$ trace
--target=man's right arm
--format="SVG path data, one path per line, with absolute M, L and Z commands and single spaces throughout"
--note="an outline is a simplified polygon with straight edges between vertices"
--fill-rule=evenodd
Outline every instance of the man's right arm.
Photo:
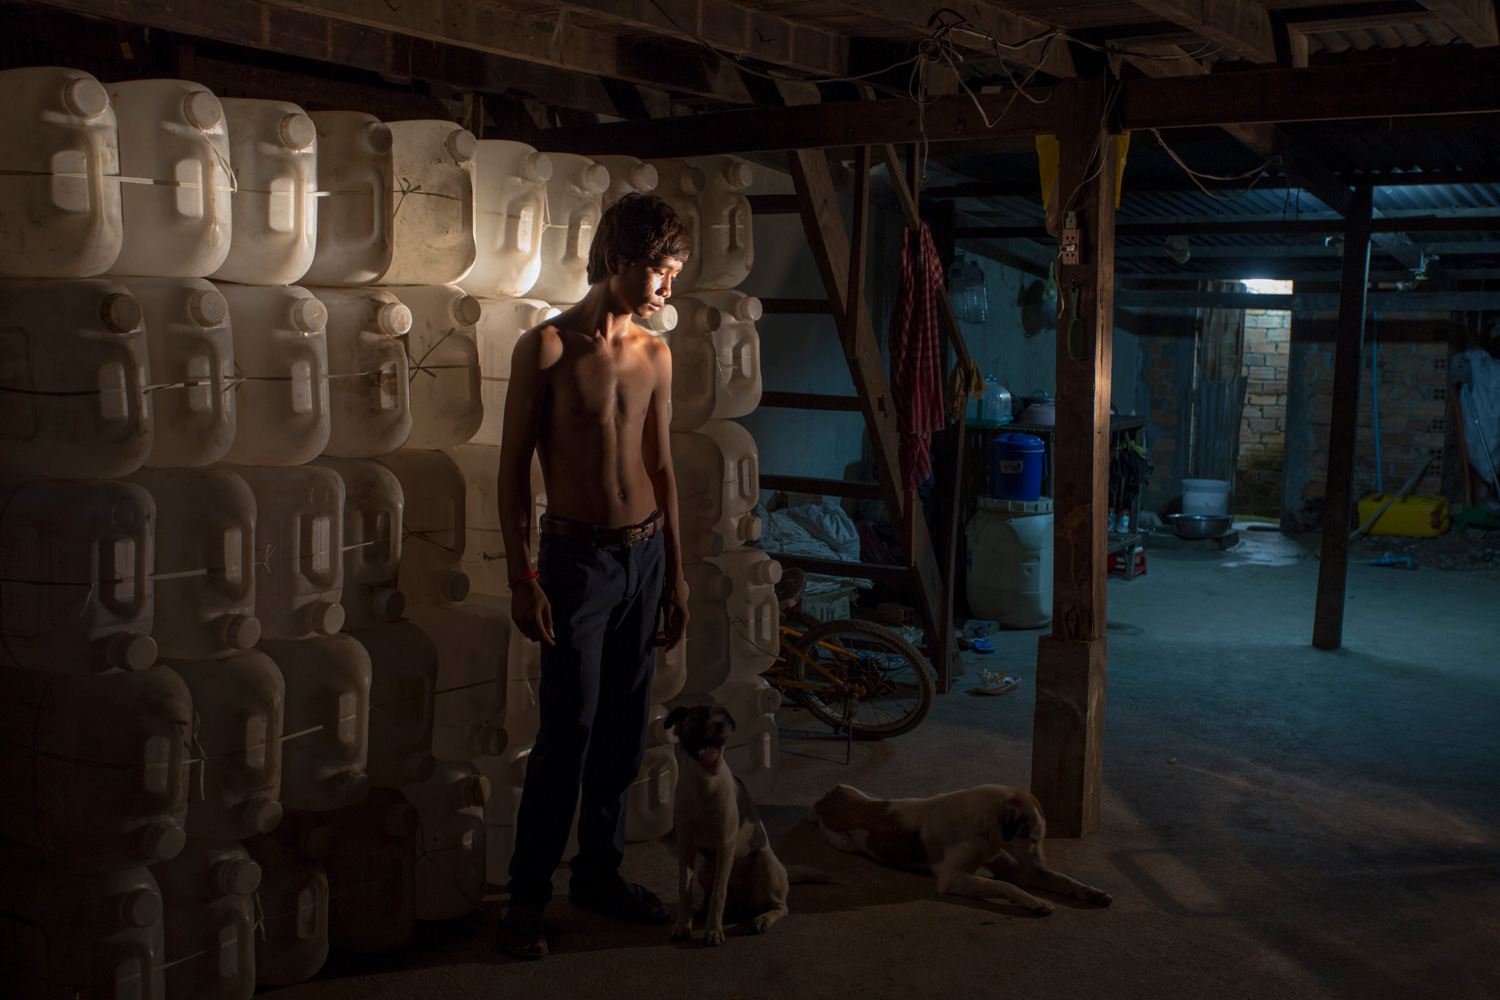
M 560 352 L 555 333 L 545 326 L 524 333 L 513 350 L 504 416 L 497 488 L 499 512 L 509 577 L 514 582 L 534 570 L 530 548 L 531 524 L 534 514 L 531 478 L 532 462 L 545 417 L 546 392 L 544 384 L 545 370 L 555 363 Z M 517 584 L 511 592 L 513 619 L 528 639 L 552 643 L 550 607 L 536 580 Z

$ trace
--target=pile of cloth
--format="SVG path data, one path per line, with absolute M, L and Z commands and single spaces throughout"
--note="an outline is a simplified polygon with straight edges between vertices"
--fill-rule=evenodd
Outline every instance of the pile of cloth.
M 823 503 L 805 503 L 768 512 L 762 504 L 756 512 L 762 519 L 763 531 L 757 545 L 774 556 L 779 551 L 814 558 L 856 562 L 860 560 L 861 542 L 855 523 L 834 498 L 824 498 Z M 851 578 L 807 573 L 804 595 L 811 596 L 831 592 L 848 583 Z M 871 589 L 873 581 L 856 577 L 853 581 L 858 589 Z

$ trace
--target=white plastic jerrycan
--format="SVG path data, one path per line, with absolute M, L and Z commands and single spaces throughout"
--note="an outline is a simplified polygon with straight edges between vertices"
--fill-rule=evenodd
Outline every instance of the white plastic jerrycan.
M 683 569 L 689 593 L 689 619 L 687 629 L 687 642 L 693 652 L 686 665 L 685 675 L 677 700 L 687 696 L 705 694 L 720 686 L 730 678 L 732 666 L 732 625 L 728 619 L 726 603 L 733 591 L 733 582 L 711 560 L 685 562 Z
M 668 650 L 664 647 L 657 647 L 655 670 L 653 676 L 651 698 L 653 703 L 660 705 L 670 700 L 680 693 L 687 679 L 688 644 L 685 636 L 674 649 Z
M 399 481 L 390 469 L 374 459 L 323 459 L 312 464 L 336 471 L 344 483 L 343 541 L 343 583 L 340 604 L 345 610 L 345 628 L 366 628 L 398 620 L 404 612 L 405 600 L 397 585 L 402 548 L 403 495 Z
M 474 201 L 476 138 L 469 132 L 446 120 L 410 120 L 389 123 L 393 141 L 392 261 L 381 282 L 390 285 L 452 284 L 463 278 L 475 262 Z
M 670 347 L 672 358 L 671 410 L 670 428 L 674 431 L 695 431 L 716 415 L 719 392 L 719 358 L 714 336 L 724 322 L 720 311 L 696 298 L 687 297 L 676 300 L 677 321 L 675 328 L 661 337 Z
M 140 303 L 120 284 L 102 279 L 29 280 L 0 280 L 0 468 L 14 475 L 75 479 L 122 477 L 138 468 L 151 452 L 153 429 L 148 348 Z
M 663 198 L 674 211 L 689 232 L 692 246 L 691 254 L 673 283 L 673 288 L 684 292 L 698 288 L 705 258 L 702 249 L 704 241 L 704 217 L 699 201 L 709 182 L 702 169 L 686 160 L 650 160 L 658 175 L 658 184 L 654 193 Z
M 324 863 L 332 850 L 332 834 L 318 813 L 289 813 L 272 833 L 247 839 L 243 845 L 262 870 L 261 885 L 257 892 L 262 910 L 261 927 L 255 943 L 256 980 L 259 986 L 289 986 L 309 979 L 320 970 L 327 958 L 328 884 Z
M 774 587 L 781 580 L 782 570 L 779 563 L 757 548 L 741 547 L 729 550 L 711 560 L 731 581 L 733 587 L 724 604 L 731 629 L 732 676 L 738 679 L 753 679 L 772 664 L 779 652 L 779 603 Z
M 212 276 L 217 280 L 260 285 L 286 285 L 301 279 L 313 261 L 317 236 L 317 140 L 314 123 L 298 105 L 280 101 L 228 98 L 222 102 L 229 133 L 230 154 L 236 181 L 232 198 L 232 236 L 229 251 Z
M 758 450 L 750 433 L 734 421 L 712 420 L 695 432 L 671 433 L 671 450 L 677 479 L 683 550 L 711 555 L 716 543 L 708 536 L 717 534 L 722 549 L 733 548 L 759 538 L 762 526 L 759 517 L 752 513 L 759 498 Z
M 299 465 L 321 454 L 330 434 L 325 306 L 310 292 L 297 286 L 244 286 L 225 283 L 216 286 L 229 304 L 238 380 L 236 437 L 224 460 L 238 464 L 272 466 Z
M 589 252 L 602 212 L 602 196 L 609 186 L 609 172 L 590 158 L 575 154 L 550 153 L 553 170 L 547 185 L 548 222 L 542 236 L 541 265 L 539 277 L 526 294 L 531 298 L 559 304 L 573 303 L 581 300 L 588 290 L 587 264 Z
M 390 128 L 373 115 L 356 111 L 317 111 L 308 113 L 316 128 L 319 199 L 316 248 L 313 260 L 303 278 L 306 283 L 323 286 L 353 286 L 378 282 L 388 270 L 392 259 L 392 213 L 394 189 L 392 151 L 393 140 Z
M 701 242 L 695 242 L 695 257 L 699 258 L 699 270 L 694 285 L 683 284 L 684 289 L 722 289 L 735 287 L 748 276 L 754 263 L 753 230 L 750 204 L 744 193 L 755 177 L 751 164 L 730 156 L 719 155 L 693 158 L 690 162 L 703 171 L 706 183 L 698 198 L 702 221 Z
M 347 458 L 373 458 L 397 450 L 405 444 L 412 430 L 408 361 L 404 339 L 412 325 L 412 312 L 391 290 L 380 288 L 315 288 L 314 293 L 328 311 L 326 331 L 329 374 L 330 435 L 323 454 Z
M 510 747 L 502 754 L 477 758 L 472 763 L 490 782 L 490 794 L 483 811 L 486 830 L 486 874 L 489 884 L 504 885 L 510 881 L 509 866 L 515 847 L 516 823 L 531 746 Z
M 151 405 L 154 439 L 144 465 L 159 468 L 202 467 L 223 458 L 234 440 L 237 424 L 237 394 L 234 379 L 233 341 L 226 301 L 210 282 L 200 278 L 120 278 L 121 283 L 142 307 L 152 378 Z
M 158 525 L 166 526 L 156 531 L 152 636 L 162 657 L 178 659 L 218 659 L 252 647 L 260 639 L 261 625 L 255 616 L 256 506 L 254 494 L 244 480 L 225 468 L 140 470 L 129 481 L 149 491 L 155 503 Z
M 401 288 L 402 301 L 410 307 L 413 319 L 406 343 L 409 370 L 412 429 L 405 446 L 409 448 L 445 448 L 468 442 L 483 421 L 483 402 L 476 325 L 482 321 L 483 311 L 480 301 L 453 284 Z
M 222 266 L 231 244 L 231 202 L 234 185 L 227 124 L 220 100 L 198 83 L 171 79 L 146 79 L 112 83 L 108 89 L 119 121 L 119 144 L 122 181 L 120 197 L 124 221 L 124 242 L 111 274 L 202 279 Z
M 477 256 L 473 267 L 460 283 L 468 293 L 484 298 L 525 296 L 537 279 L 541 265 L 541 241 L 547 214 L 547 183 L 553 170 L 550 158 L 524 143 L 506 140 L 482 140 L 477 143 L 475 221 Z
M 432 750 L 439 758 L 460 759 L 500 754 L 506 749 L 505 710 L 508 685 L 507 662 L 514 627 L 507 611 L 489 606 L 467 605 L 452 607 L 414 610 L 412 620 L 432 638 L 438 653 L 438 669 L 435 686 Z
M 347 632 L 364 646 L 371 660 L 369 746 L 366 769 L 375 787 L 393 788 L 424 781 L 432 774 L 436 759 L 432 752 L 434 720 L 434 689 L 439 670 L 439 653 L 431 637 L 412 621 L 397 621 Z
M 0 920 L 8 927 L 6 978 L 18 992 L 9 995 L 29 998 L 78 997 L 164 1000 L 162 902 L 156 881 L 145 866 L 103 870 L 84 861 L 54 857 L 28 857 L 12 848 L 0 853 Z
M 467 760 L 441 760 L 429 780 L 409 786 L 403 791 L 420 816 L 419 853 L 415 876 L 416 915 L 419 920 L 452 920 L 472 912 L 482 903 L 486 887 L 486 841 L 483 808 L 491 794 L 491 783 Z
M 281 802 L 289 809 L 324 811 L 363 801 L 372 786 L 364 769 L 367 758 L 371 664 L 364 647 L 346 633 L 298 640 L 263 639 L 258 648 L 272 658 L 282 673 L 286 695 L 283 721 Z
M 125 867 L 170 859 L 182 849 L 188 801 L 189 747 L 192 717 L 189 691 L 175 673 L 160 664 L 143 671 L 110 671 L 92 676 L 55 674 L 23 669 L 0 669 L 0 723 L 8 737 L 0 745 L 0 835 L 22 844 L 82 859 L 101 867 Z
M 54 67 L 31 67 L 0 71 L 0 134 L 7 138 L 0 146 L 0 253 L 0 275 L 23 277 L 82 277 L 104 273 L 114 262 L 121 248 L 122 232 L 116 117 L 105 88 L 86 71 Z
M 231 469 L 248 483 L 256 502 L 255 555 L 255 586 L 256 610 L 263 636 L 274 639 L 298 639 L 318 635 L 332 635 L 343 627 L 345 615 L 340 601 L 343 575 L 342 526 L 344 491 L 342 480 L 331 469 L 314 466 L 263 468 L 242 466 Z
M 636 779 L 629 786 L 627 794 L 625 840 L 631 844 L 655 840 L 664 836 L 673 829 L 673 804 L 678 768 L 673 747 L 664 745 L 646 748 Z
M 285 684 L 275 662 L 258 650 L 243 650 L 223 659 L 170 660 L 165 662 L 183 681 L 191 693 L 194 716 L 194 767 L 186 826 L 195 840 L 225 843 L 272 831 L 282 819 L 280 792 Z
M 595 156 L 595 161 L 609 172 L 609 185 L 602 197 L 602 208 L 606 210 L 627 194 L 633 193 L 648 194 L 656 190 L 659 178 L 655 167 L 634 157 L 622 155 Z
M 461 568 L 465 545 L 467 487 L 462 473 L 451 457 L 442 451 L 404 449 L 380 459 L 399 479 L 404 499 L 400 585 L 408 608 L 440 607 L 461 601 L 469 594 L 469 580 Z
M 164 906 L 165 982 L 167 996 L 201 998 L 205 1000 L 251 1000 L 256 984 L 255 939 L 258 919 L 256 893 L 263 877 L 259 866 L 238 843 L 211 844 L 195 840 L 174 859 L 151 867 L 159 885 Z
M 445 450 L 462 470 L 467 487 L 466 506 L 466 538 L 462 567 L 469 580 L 471 593 L 504 597 L 509 593 L 510 576 L 498 505 L 500 447 L 495 445 L 469 444 Z M 533 560 L 537 550 L 539 519 L 546 507 L 545 487 L 539 459 L 533 454 L 530 476 L 530 492 L 533 504 L 530 549 Z
M 362 803 L 334 811 L 326 817 L 333 836 L 333 849 L 326 863 L 329 881 L 329 937 L 332 948 L 371 955 L 398 951 L 409 944 L 415 931 L 415 871 L 418 853 L 419 814 L 399 790 L 378 788 Z
M 760 299 L 732 289 L 719 291 L 701 291 L 678 301 L 679 310 L 686 316 L 688 303 L 696 301 L 719 317 L 719 323 L 708 332 L 714 346 L 716 382 L 712 419 L 723 419 L 745 416 L 759 407 L 762 388 L 759 336 L 755 324 L 764 313 Z
M 560 310 L 539 299 L 481 299 L 482 316 L 475 328 L 482 380 L 483 420 L 471 439 L 473 443 L 499 446 L 502 442 L 505 403 L 510 377 L 512 354 L 522 334 L 558 315 Z
M 150 494 L 140 486 L 116 482 L 89 483 L 33 483 L 0 489 L 0 664 L 59 673 L 92 673 L 112 668 L 143 670 L 155 662 L 159 651 L 152 637 L 155 506 Z

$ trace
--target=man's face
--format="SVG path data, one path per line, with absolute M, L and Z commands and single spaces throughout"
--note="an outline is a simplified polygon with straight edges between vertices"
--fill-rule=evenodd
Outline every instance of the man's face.
M 620 261 L 614 273 L 612 283 L 616 294 L 625 306 L 638 318 L 648 317 L 663 307 L 672 294 L 672 282 L 682 269 L 683 262 L 669 257 L 661 257 L 653 259 Z

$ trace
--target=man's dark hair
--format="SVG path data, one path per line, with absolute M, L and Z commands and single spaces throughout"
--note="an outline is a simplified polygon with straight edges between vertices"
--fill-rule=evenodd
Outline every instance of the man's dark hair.
M 690 234 L 673 209 L 661 198 L 655 195 L 632 193 L 624 196 L 603 213 L 589 250 L 587 278 L 592 285 L 609 277 L 607 258 L 612 253 L 617 261 L 640 260 L 654 260 L 665 257 L 685 262 L 692 249 Z

